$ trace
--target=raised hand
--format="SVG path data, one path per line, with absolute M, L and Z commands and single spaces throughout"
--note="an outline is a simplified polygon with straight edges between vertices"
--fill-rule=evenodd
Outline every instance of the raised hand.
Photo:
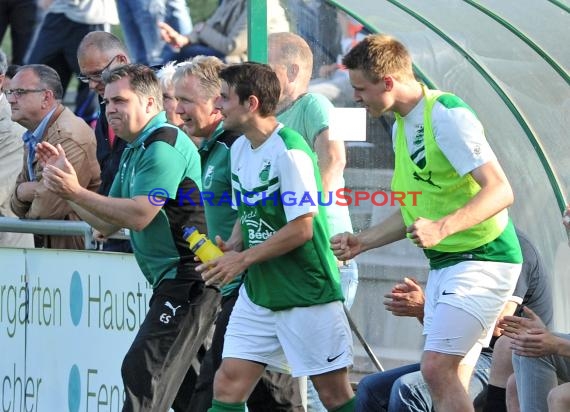
M 42 179 L 42 183 L 51 191 L 58 194 L 65 199 L 69 199 L 82 188 L 79 182 L 75 171 L 72 165 L 67 159 L 64 150 L 58 143 L 57 148 L 46 142 L 37 145 L 36 150 L 38 154 L 38 158 L 44 165 Z
M 36 147 L 36 154 L 37 158 L 40 162 L 44 168 L 48 165 L 52 165 L 68 172 L 70 171 L 68 168 L 68 161 L 66 164 L 66 156 L 65 152 L 60 144 L 54 146 L 48 142 L 40 142 Z
M 179 48 L 183 47 L 189 43 L 188 37 L 183 35 L 178 32 L 168 24 L 163 22 L 159 22 L 158 25 L 160 33 L 162 39 L 169 44 L 174 47 Z

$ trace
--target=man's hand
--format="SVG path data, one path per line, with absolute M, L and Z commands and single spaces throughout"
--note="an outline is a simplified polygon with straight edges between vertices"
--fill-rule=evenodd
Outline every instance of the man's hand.
M 78 193 L 82 188 L 79 182 L 75 171 L 71 163 L 67 160 L 63 148 L 58 144 L 56 148 L 47 142 L 37 144 L 36 151 L 41 162 L 45 165 L 43 170 L 42 181 L 45 186 L 51 191 L 66 199 L 71 199 L 75 193 Z
M 222 286 L 230 282 L 239 274 L 243 272 L 247 269 L 242 254 L 231 250 L 225 252 L 223 256 L 212 260 L 206 263 L 203 263 L 196 268 L 197 272 L 202 272 L 202 277 L 207 285 L 217 285 Z
M 423 291 L 417 280 L 406 277 L 403 282 L 395 285 L 390 293 L 383 295 L 387 300 L 383 301 L 387 310 L 391 311 L 394 316 L 403 316 L 416 317 L 421 322 L 423 323 L 425 298 Z
M 24 202 L 33 202 L 35 197 L 36 191 L 41 184 L 40 182 L 37 182 L 23 182 L 19 184 L 16 188 L 16 196 L 19 201 Z
M 568 229 L 570 229 L 570 205 L 568 205 L 566 210 L 563 216 L 563 222 L 564 226 Z
M 67 172 L 71 172 L 71 168 L 67 167 L 70 165 L 67 161 L 65 153 L 63 149 L 59 143 L 56 147 L 48 142 L 40 142 L 36 147 L 36 154 L 37 158 L 40 162 L 44 168 L 48 165 L 54 166 Z
M 161 38 L 166 42 L 172 46 L 176 48 L 181 48 L 185 46 L 189 43 L 189 39 L 187 36 L 183 35 L 178 32 L 172 27 L 166 23 L 162 22 L 159 22 L 158 25 L 160 32 Z
M 237 237 L 232 237 L 225 242 L 219 235 L 216 235 L 215 240 L 217 246 L 224 252 L 233 251 L 240 252 L 243 248 L 243 243 L 241 239 L 241 236 Z
M 540 318 L 528 307 L 524 307 L 524 312 L 527 317 L 509 316 L 505 316 L 500 325 L 503 330 L 503 334 L 511 339 L 511 347 L 515 354 L 523 356 L 537 357 L 549 355 L 557 353 L 558 342 L 557 337 L 550 333 Z
M 529 308 L 526 306 L 522 309 L 527 317 L 511 316 L 505 316 L 500 324 L 500 326 L 503 330 L 506 335 L 512 338 L 516 337 L 516 335 L 523 333 L 529 329 L 546 329 L 546 327 L 540 318 Z
M 443 232 L 441 224 L 437 221 L 433 221 L 425 218 L 420 217 L 415 220 L 413 224 L 407 227 L 406 231 L 408 234 L 410 239 L 420 248 L 430 248 L 440 243 L 446 236 Z
M 339 261 L 343 261 L 348 260 L 353 258 L 357 255 L 362 252 L 362 245 L 358 237 L 353 234 L 348 232 L 343 233 L 333 236 L 330 240 L 330 246 L 334 254 Z

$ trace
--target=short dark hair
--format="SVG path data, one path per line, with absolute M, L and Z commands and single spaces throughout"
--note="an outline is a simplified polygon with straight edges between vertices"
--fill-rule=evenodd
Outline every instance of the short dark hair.
M 112 83 L 126 77 L 129 78 L 129 82 L 132 89 L 136 95 L 142 98 L 150 96 L 154 98 L 158 108 L 162 110 L 162 90 L 158 79 L 154 71 L 150 68 L 142 64 L 128 64 L 126 65 L 121 65 L 107 71 L 104 71 L 102 75 L 103 82 L 106 84 Z
M 241 105 L 252 95 L 257 97 L 260 103 L 259 112 L 261 116 L 266 117 L 274 115 L 281 92 L 279 81 L 275 73 L 269 65 L 253 62 L 248 62 L 240 64 L 232 65 L 221 70 L 219 77 L 234 89 L 239 99 Z
M 34 72 L 39 79 L 42 86 L 47 89 L 52 91 L 56 100 L 61 100 L 63 97 L 63 88 L 59 74 L 55 70 L 49 66 L 42 64 L 28 64 L 20 67 L 17 71 L 18 72 L 25 70 L 30 70 Z

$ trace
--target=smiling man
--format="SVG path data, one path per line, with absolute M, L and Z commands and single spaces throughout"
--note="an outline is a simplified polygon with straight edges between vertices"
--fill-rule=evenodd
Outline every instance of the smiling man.
M 177 396 L 185 397 L 189 390 L 180 387 L 196 353 L 214 319 L 219 296 L 216 290 L 204 287 L 204 283 L 195 269 L 197 264 L 182 235 L 183 226 L 197 226 L 200 231 L 205 231 L 203 209 L 199 206 L 200 162 L 196 147 L 180 129 L 168 124 L 162 108 L 162 91 L 154 72 L 146 66 L 132 64 L 115 68 L 104 74 L 106 111 L 109 124 L 117 135 L 128 143 L 121 161 L 120 171 L 116 176 L 108 197 L 83 190 L 77 183 L 74 171 L 61 148 L 41 144 L 37 150 L 43 162 L 47 164 L 44 173 L 47 187 L 68 201 L 81 216 L 105 236 L 123 227 L 129 228 L 135 257 L 144 275 L 153 288 L 149 310 L 132 345 L 123 361 L 122 370 L 126 399 L 122 412 L 138 411 L 166 412 L 172 406 L 175 411 L 185 411 L 186 405 Z M 192 194 L 192 201 L 179 202 L 178 193 Z
M 327 410 L 350 412 L 354 409 L 353 393 L 348 380 L 347 366 L 352 363 L 352 338 L 342 302 L 343 298 L 335 260 L 328 246 L 325 211 L 315 205 L 266 202 L 264 195 L 274 196 L 284 192 L 309 193 L 315 197 L 321 185 L 316 159 L 302 135 L 278 123 L 274 113 L 281 93 L 278 77 L 268 65 L 245 63 L 227 67 L 221 71 L 222 86 L 217 105 L 223 114 L 225 127 L 244 133 L 231 148 L 232 189 L 236 198 L 253 193 L 254 197 L 237 205 L 237 216 L 232 234 L 225 244 L 226 255 L 198 268 L 208 283 L 228 283 L 247 269 L 247 274 L 233 310 L 225 336 L 222 363 L 216 374 L 211 412 L 245 411 L 244 403 L 266 368 L 281 372 L 291 372 L 294 377 L 310 375 Z
M 230 198 L 232 191 L 231 185 L 230 152 L 231 146 L 241 133 L 224 129 L 220 110 L 216 107 L 215 103 L 220 94 L 221 82 L 218 74 L 224 65 L 217 57 L 197 56 L 191 60 L 179 64 L 174 75 L 175 94 L 178 102 L 176 111 L 184 121 L 185 129 L 193 136 L 205 139 L 199 150 L 202 163 L 202 183 L 204 191 L 213 197 L 210 201 L 204 203 L 208 235 L 212 240 L 219 236 L 224 240 L 230 237 L 237 214 L 228 202 L 222 202 L 223 197 Z M 243 283 L 241 274 L 228 284 L 221 287 L 222 300 L 211 345 L 202 362 L 196 388 L 189 407 L 192 412 L 204 412 L 211 406 L 214 375 L 221 362 L 224 336 L 229 318 L 238 296 L 239 286 Z M 266 371 L 247 402 L 248 408 L 251 412 L 257 412 L 270 410 L 274 412 L 294 412 L 303 410 L 298 382 L 289 375 Z

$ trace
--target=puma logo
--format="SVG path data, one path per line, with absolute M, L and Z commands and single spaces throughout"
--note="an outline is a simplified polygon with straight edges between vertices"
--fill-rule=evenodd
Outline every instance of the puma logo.
M 432 175 L 432 171 L 429 171 L 429 174 L 427 179 L 425 179 L 418 175 L 417 171 L 413 173 L 413 178 L 418 181 L 422 181 L 427 183 L 431 185 L 440 189 L 441 189 L 441 186 L 438 185 L 433 182 L 431 177 Z
M 182 306 L 180 305 L 176 307 L 172 307 L 174 306 L 168 301 L 166 301 L 164 305 L 170 309 L 171 309 L 172 313 L 172 316 L 174 316 L 176 315 L 176 311 Z

